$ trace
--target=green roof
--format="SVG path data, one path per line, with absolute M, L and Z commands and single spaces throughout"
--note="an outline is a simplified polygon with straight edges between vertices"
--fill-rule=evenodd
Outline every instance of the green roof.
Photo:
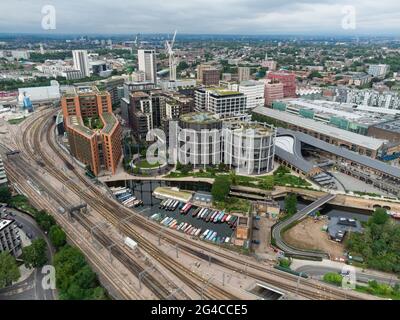
M 213 113 L 209 112 L 193 112 L 195 113 L 191 113 L 183 114 L 180 118 L 181 120 L 190 123 L 207 123 L 216 122 L 220 121 L 217 115 Z
M 104 127 L 102 130 L 102 132 L 108 134 L 112 131 L 115 126 L 117 122 L 117 120 L 113 114 L 109 113 L 103 113 L 102 116 L 103 119 L 105 123 L 104 122 Z

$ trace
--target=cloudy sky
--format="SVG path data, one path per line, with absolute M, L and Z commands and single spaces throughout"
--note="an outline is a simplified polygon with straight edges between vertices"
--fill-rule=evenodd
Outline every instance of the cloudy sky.
M 400 1 L 396 0 L 281 0 L 0 0 L 0 32 L 68 33 L 103 33 L 107 34 L 130 33 L 168 33 L 177 28 L 180 33 L 248 34 L 385 34 L 398 34 L 400 30 Z M 43 15 L 42 10 L 47 4 L 55 7 L 55 30 L 43 30 L 42 25 Z M 352 12 L 355 12 L 355 30 L 353 27 Z

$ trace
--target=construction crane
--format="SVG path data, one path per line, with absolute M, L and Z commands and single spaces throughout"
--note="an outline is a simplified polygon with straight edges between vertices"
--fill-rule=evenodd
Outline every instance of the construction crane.
M 174 45 L 177 32 L 177 30 L 176 29 L 173 37 L 171 41 L 166 40 L 166 44 L 165 42 L 167 52 L 169 56 L 169 67 L 170 81 L 176 81 L 176 76 L 177 60 L 174 53 L 173 48 Z
M 134 49 L 135 50 L 137 51 L 140 47 L 140 40 L 139 38 L 140 34 L 137 34 L 134 41 L 133 40 L 133 45 L 130 49 L 132 55 L 133 53 Z

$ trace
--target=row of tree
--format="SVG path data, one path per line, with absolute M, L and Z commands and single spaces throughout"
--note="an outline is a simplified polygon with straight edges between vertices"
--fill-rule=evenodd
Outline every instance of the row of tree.
M 45 211 L 33 210 L 35 220 L 40 227 L 48 236 L 51 242 L 57 251 L 54 257 L 54 264 L 56 271 L 56 283 L 59 293 L 61 299 L 70 300 L 88 300 L 109 299 L 105 289 L 101 287 L 96 275 L 86 261 L 84 256 L 78 249 L 67 244 L 67 238 L 65 233 L 61 227 L 57 225 L 55 219 Z M 24 263 L 27 268 L 39 268 L 48 263 L 47 244 L 44 239 L 40 238 L 32 241 L 31 245 L 23 247 L 21 257 Z M 15 258 L 5 251 L 0 254 L 0 288 L 7 286 L 19 279 L 20 273 Z M 11 203 L 12 199 L 8 188 L 0 188 L 0 202 Z
M 363 233 L 351 233 L 345 244 L 347 249 L 354 255 L 362 255 L 367 267 L 388 272 L 392 272 L 400 274 L 400 225 L 394 222 L 387 213 L 386 210 L 380 208 L 375 210 L 375 212 L 366 225 Z

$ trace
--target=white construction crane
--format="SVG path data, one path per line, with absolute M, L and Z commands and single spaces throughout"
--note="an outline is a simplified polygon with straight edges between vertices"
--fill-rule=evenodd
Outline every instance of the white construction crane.
M 173 48 L 174 45 L 177 32 L 177 30 L 176 29 L 173 38 L 170 43 L 167 39 L 165 45 L 166 45 L 166 49 L 169 56 L 169 67 L 170 81 L 176 81 L 176 76 L 177 60 L 174 53 Z
M 130 49 L 132 55 L 134 50 L 136 50 L 137 51 L 140 47 L 140 43 L 139 34 L 137 34 L 134 41 L 133 40 L 133 44 L 131 48 Z

